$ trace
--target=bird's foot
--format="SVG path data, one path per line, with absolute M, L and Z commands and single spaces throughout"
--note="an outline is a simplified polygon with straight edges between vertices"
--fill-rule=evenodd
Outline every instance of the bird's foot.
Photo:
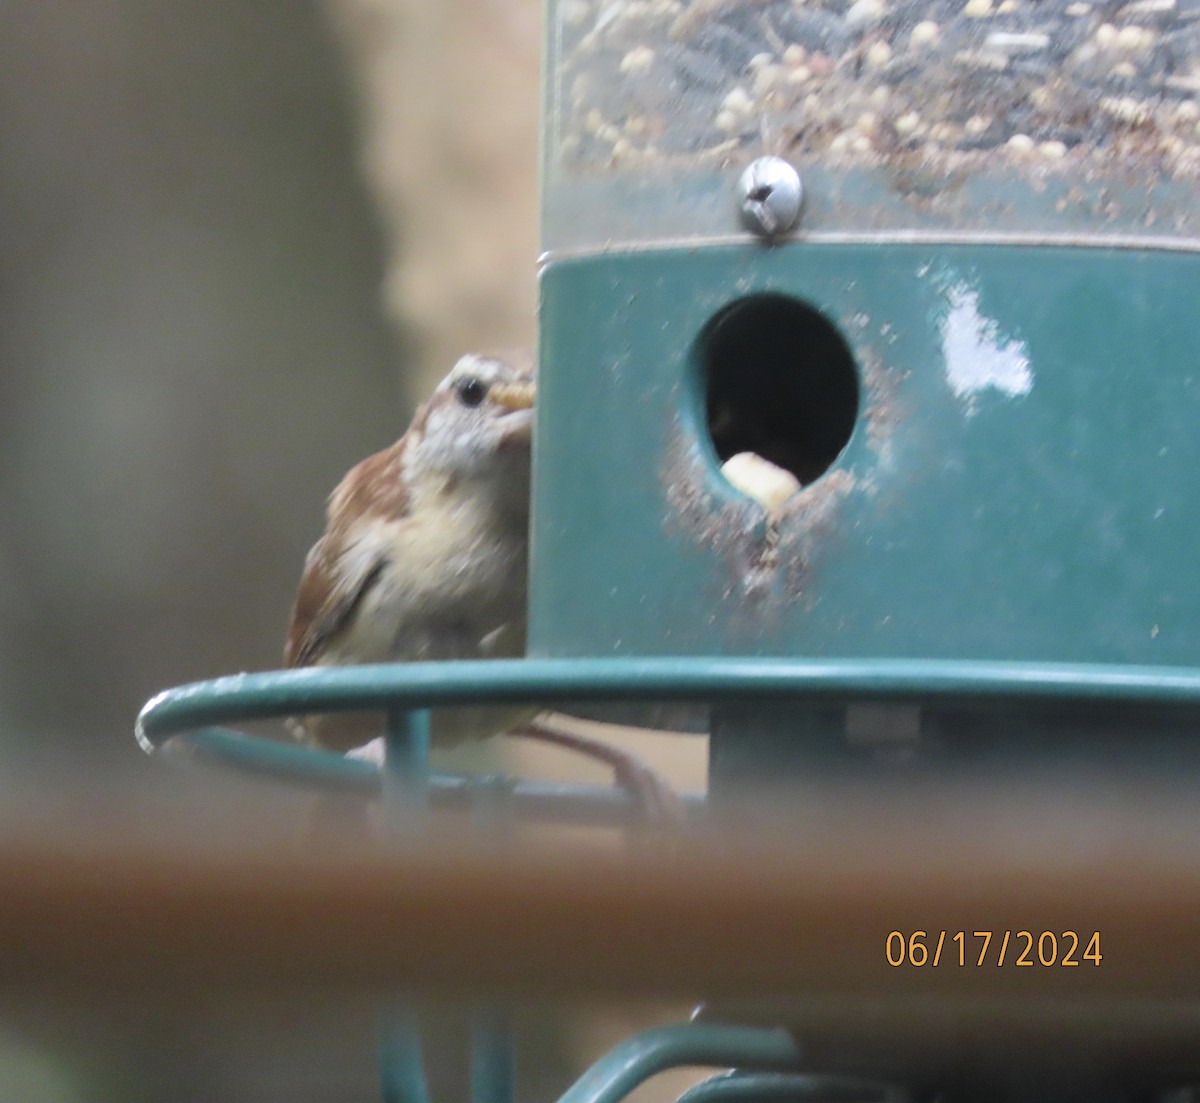
M 682 800 L 664 776 L 632 752 L 602 740 L 568 729 L 563 722 L 544 715 L 515 730 L 511 734 L 552 744 L 598 760 L 612 768 L 616 784 L 630 795 L 639 808 L 641 824 L 659 829 L 676 830 L 685 826 L 686 814 Z

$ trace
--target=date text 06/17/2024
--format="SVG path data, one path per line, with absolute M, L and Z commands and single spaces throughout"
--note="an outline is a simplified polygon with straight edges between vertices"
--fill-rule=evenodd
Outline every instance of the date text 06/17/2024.
M 896 930 L 888 933 L 885 944 L 885 955 L 888 966 L 938 967 L 942 965 L 965 968 L 1005 967 L 1078 967 L 1082 965 L 1100 966 L 1102 959 L 1099 932 L 1004 930 L 914 931 L 907 933 Z

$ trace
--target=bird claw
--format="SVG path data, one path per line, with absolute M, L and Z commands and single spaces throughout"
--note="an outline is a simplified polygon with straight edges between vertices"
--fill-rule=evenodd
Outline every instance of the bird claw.
M 640 826 L 672 831 L 682 828 L 686 821 L 686 811 L 682 800 L 664 776 L 632 752 L 601 740 L 559 727 L 550 719 L 541 718 L 514 730 L 511 734 L 553 744 L 602 761 L 612 769 L 616 786 L 626 792 L 638 807 Z M 370 763 L 382 769 L 385 765 L 386 743 L 384 737 L 377 737 L 347 752 L 346 758 Z
M 685 825 L 686 813 L 682 799 L 661 774 L 630 754 L 625 760 L 614 764 L 614 779 L 617 786 L 625 790 L 640 807 L 643 824 L 657 828 L 678 829 Z
M 511 734 L 553 744 L 603 762 L 614 770 L 614 782 L 627 792 L 639 807 L 641 826 L 674 832 L 685 825 L 686 815 L 682 800 L 665 778 L 634 753 L 600 739 L 587 736 L 560 726 L 551 718 L 540 717 L 527 725 L 514 730 Z

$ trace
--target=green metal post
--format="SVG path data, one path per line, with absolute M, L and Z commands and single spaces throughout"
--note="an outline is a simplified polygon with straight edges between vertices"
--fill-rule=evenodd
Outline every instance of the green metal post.
M 427 823 L 430 737 L 430 716 L 428 710 L 390 711 L 387 716 L 383 801 L 389 824 L 398 836 L 410 838 L 423 830 Z M 422 1060 L 419 1017 L 412 1008 L 399 1008 L 387 1015 L 381 1029 L 380 1060 L 383 1103 L 431 1103 Z
M 424 831 L 427 821 L 429 802 L 431 720 L 429 710 L 418 709 L 409 711 L 393 711 L 388 714 L 386 734 L 386 750 L 383 789 L 383 804 L 387 813 L 389 826 L 400 836 L 410 836 Z
M 477 1008 L 473 1015 L 471 1029 L 471 1103 L 512 1103 L 514 1096 L 515 1066 L 510 1018 L 506 1008 L 494 1004 Z
M 381 1025 L 380 1051 L 381 1095 L 383 1103 L 430 1103 L 430 1095 L 424 1073 L 420 1040 L 420 1026 L 417 1014 L 409 1009 L 398 1008 L 388 1013 Z
M 484 1005 L 474 1010 L 471 1026 L 471 1103 L 513 1103 L 515 1092 L 515 1070 L 514 1047 L 508 1008 L 498 1005 Z M 507 837 L 512 815 L 511 798 L 513 786 L 508 778 L 497 775 L 477 779 L 472 785 L 472 811 L 475 824 L 485 838 L 502 840 Z

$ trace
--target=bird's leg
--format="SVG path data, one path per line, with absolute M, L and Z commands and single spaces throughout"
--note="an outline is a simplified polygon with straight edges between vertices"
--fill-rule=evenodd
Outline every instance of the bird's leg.
M 661 827 L 678 828 L 684 825 L 685 811 L 681 799 L 664 777 L 633 753 L 599 739 L 586 736 L 556 724 L 553 719 L 543 715 L 507 734 L 552 744 L 598 760 L 613 769 L 616 784 L 627 791 L 640 807 L 643 823 Z

